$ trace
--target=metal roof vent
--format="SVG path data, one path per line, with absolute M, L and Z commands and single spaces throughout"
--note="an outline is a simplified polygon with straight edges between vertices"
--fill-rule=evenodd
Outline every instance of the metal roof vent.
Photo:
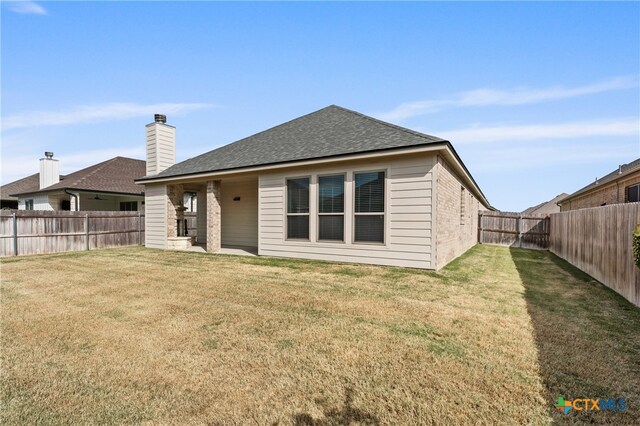
M 54 153 L 49 151 L 48 151 L 44 153 L 45 157 L 48 159 L 52 159 L 54 155 Z
M 595 180 L 595 185 L 598 185 L 599 183 L 598 177 L 596 177 Z
M 165 124 L 166 122 L 166 115 L 162 114 L 155 114 L 154 117 L 154 121 L 157 123 L 161 123 Z
M 619 173 L 619 175 L 622 174 L 622 169 L 623 165 L 619 165 L 618 175 Z

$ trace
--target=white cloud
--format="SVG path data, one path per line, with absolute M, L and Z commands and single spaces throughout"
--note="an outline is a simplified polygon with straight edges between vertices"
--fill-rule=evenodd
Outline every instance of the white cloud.
M 551 124 L 538 124 L 491 126 L 484 127 L 480 126 L 445 131 L 433 132 L 438 136 L 449 140 L 455 145 L 493 142 L 562 139 L 584 138 L 597 136 L 601 137 L 608 136 L 614 137 L 625 136 L 636 136 L 640 134 L 640 121 L 637 117 L 606 120 L 592 121 L 581 121 Z
M 447 98 L 442 99 L 417 101 L 404 103 L 389 111 L 373 114 L 384 121 L 400 122 L 409 118 L 435 112 L 449 108 L 479 106 L 509 106 L 530 104 L 575 97 L 611 91 L 638 87 L 638 76 L 623 76 L 584 86 L 569 88 L 558 86 L 541 89 L 522 87 L 506 90 L 499 90 L 483 88 L 455 94 Z
M 468 165 L 473 173 L 495 174 L 500 175 L 509 172 L 528 170 L 556 169 L 560 166 L 591 164 L 600 164 L 604 162 L 615 165 L 630 161 L 629 152 L 633 152 L 634 147 L 629 144 L 604 145 L 597 143 L 589 145 L 575 143 L 559 146 L 551 144 L 544 146 L 536 144 L 521 144 L 517 146 L 506 148 L 502 147 L 489 150 L 468 152 L 462 157 L 469 158 Z
M 33 1 L 23 0 L 17 0 L 12 1 L 7 1 L 6 4 L 9 9 L 14 12 L 22 14 L 31 14 L 44 15 L 48 13 L 42 6 L 37 3 Z
M 144 105 L 132 103 L 109 103 L 105 104 L 83 106 L 61 111 L 31 111 L 8 116 L 2 119 L 2 130 L 21 128 L 26 128 L 42 126 L 54 126 L 74 124 L 91 123 L 101 121 L 120 120 L 150 115 L 155 113 L 174 114 L 212 107 L 212 104 L 198 103 L 165 103 Z

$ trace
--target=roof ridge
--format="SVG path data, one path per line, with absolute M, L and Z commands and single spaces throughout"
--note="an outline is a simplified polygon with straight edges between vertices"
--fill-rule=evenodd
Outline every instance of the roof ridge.
M 342 110 L 356 115 L 369 120 L 389 127 L 398 130 L 417 136 L 422 138 L 429 139 L 433 142 L 435 140 L 443 142 L 447 142 L 447 140 L 410 129 L 391 123 L 378 119 L 356 111 L 333 104 L 328 107 L 334 107 Z
M 92 176 L 96 173 L 104 168 L 107 164 L 112 162 L 118 158 L 119 157 L 115 157 L 110 159 L 109 159 L 102 162 L 78 171 L 74 173 L 77 173 L 88 168 L 95 167 L 95 169 L 91 171 L 75 181 L 75 182 L 70 185 L 71 186 L 76 186 L 80 184 L 85 181 L 88 177 Z

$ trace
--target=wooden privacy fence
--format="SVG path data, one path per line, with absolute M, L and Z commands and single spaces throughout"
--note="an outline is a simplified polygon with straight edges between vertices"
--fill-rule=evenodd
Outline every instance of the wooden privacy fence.
M 640 203 L 629 203 L 569 211 L 551 215 L 550 251 L 577 267 L 620 294 L 635 305 L 640 306 L 640 270 L 634 263 L 632 234 L 640 221 Z
M 113 212 L 25 211 L 0 211 L 0 256 L 40 254 L 70 251 L 86 250 L 142 244 L 144 240 L 144 215 L 139 212 Z
M 520 213 L 504 212 L 481 212 L 479 215 L 478 227 L 478 239 L 480 243 L 504 245 L 513 247 L 537 249 L 547 249 L 549 244 L 550 221 L 548 216 L 524 215 Z

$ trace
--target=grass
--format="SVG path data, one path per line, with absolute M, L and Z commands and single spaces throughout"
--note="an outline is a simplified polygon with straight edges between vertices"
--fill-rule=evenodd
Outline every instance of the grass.
M 350 424 L 537 424 L 585 422 L 621 424 L 640 424 L 640 310 L 549 253 L 478 245 L 440 272 L 304 261 L 171 252 L 133 248 L 2 259 L 0 360 L 1 424 L 141 423 L 286 424 L 309 425 Z M 567 398 L 626 397 L 629 409 L 622 413 L 558 413 L 552 406 L 559 394 Z

